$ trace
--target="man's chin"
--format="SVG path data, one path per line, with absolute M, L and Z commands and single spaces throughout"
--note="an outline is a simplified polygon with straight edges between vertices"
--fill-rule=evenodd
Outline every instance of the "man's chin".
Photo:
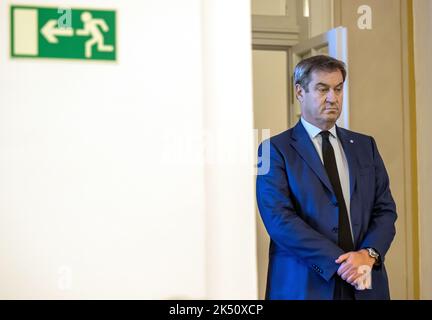
M 339 116 L 340 115 L 339 112 L 333 111 L 335 112 L 327 112 L 325 113 L 325 117 L 330 119 L 331 118 L 336 118 L 336 120 Z
M 338 113 L 334 113 L 332 114 L 327 114 L 325 117 L 326 122 L 329 123 L 335 123 L 339 117 L 339 114 Z

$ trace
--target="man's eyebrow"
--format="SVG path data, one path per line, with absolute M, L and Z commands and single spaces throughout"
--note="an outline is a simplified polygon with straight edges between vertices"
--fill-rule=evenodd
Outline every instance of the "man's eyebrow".
M 320 86 L 329 87 L 329 85 L 321 82 L 320 82 L 315 85 L 316 87 Z
M 325 83 L 320 82 L 315 85 L 316 87 L 321 86 L 326 87 L 330 87 L 329 85 Z M 343 85 L 343 82 L 340 83 L 335 86 L 336 87 L 338 87 Z

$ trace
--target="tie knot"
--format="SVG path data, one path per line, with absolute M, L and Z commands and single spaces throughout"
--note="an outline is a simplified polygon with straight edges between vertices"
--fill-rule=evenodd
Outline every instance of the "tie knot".
M 320 134 L 322 137 L 324 139 L 328 141 L 329 141 L 329 137 L 330 133 L 329 131 L 321 131 Z

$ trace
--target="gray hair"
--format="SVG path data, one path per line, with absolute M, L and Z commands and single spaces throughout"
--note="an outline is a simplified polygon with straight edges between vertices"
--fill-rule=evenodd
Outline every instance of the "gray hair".
M 294 73 L 294 84 L 297 85 L 298 84 L 308 92 L 308 86 L 311 80 L 311 74 L 315 71 L 325 71 L 330 72 L 340 70 L 343 77 L 343 81 L 345 81 L 346 75 L 346 70 L 345 63 L 341 61 L 331 57 L 323 55 L 317 55 L 303 60 L 298 63 L 295 68 Z

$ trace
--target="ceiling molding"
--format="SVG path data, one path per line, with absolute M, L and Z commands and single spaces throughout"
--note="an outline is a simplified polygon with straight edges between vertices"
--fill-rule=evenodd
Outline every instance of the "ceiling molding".
M 293 23 L 293 20 L 286 16 L 252 15 L 252 42 L 254 46 L 264 45 L 281 46 L 292 46 L 297 44 L 299 40 L 299 27 Z

